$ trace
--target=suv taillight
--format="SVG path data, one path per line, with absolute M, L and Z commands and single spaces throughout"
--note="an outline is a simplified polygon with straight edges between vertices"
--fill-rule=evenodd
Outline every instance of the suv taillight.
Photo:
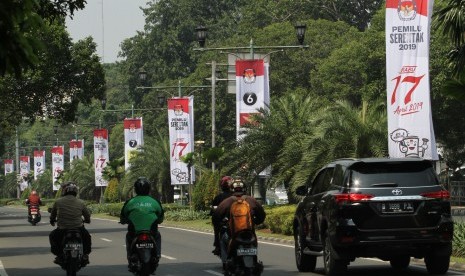
M 450 193 L 448 191 L 442 190 L 440 191 L 432 192 L 422 193 L 421 196 L 429 198 L 442 199 L 446 200 L 450 199 Z
M 335 194 L 333 195 L 337 204 L 350 203 L 357 202 L 366 201 L 374 197 L 374 195 L 368 194 L 349 193 L 347 194 Z

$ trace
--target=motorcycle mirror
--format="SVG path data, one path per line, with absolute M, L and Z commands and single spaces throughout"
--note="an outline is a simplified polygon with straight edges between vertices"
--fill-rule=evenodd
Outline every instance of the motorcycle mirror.
M 50 206 L 47 210 L 49 214 L 50 212 L 51 214 L 52 209 Z

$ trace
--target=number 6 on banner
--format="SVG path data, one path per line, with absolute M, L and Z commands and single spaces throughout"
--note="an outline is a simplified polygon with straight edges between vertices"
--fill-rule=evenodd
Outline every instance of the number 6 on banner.
M 411 100 L 411 96 L 414 91 L 419 84 L 421 80 L 425 75 L 424 75 L 416 77 L 417 76 L 408 76 L 404 77 L 401 82 L 401 76 L 397 76 L 397 77 L 392 79 L 392 80 L 396 80 L 396 84 L 393 92 L 391 98 L 391 105 L 395 103 L 396 101 L 396 96 L 398 87 L 402 81 L 402 83 L 408 82 L 406 83 L 412 83 L 414 84 L 412 88 L 408 91 L 404 99 L 404 104 L 408 104 Z

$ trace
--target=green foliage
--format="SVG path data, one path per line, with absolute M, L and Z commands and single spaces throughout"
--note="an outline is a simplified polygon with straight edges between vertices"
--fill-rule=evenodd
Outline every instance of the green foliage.
M 210 170 L 203 170 L 201 174 L 197 176 L 195 185 L 194 185 L 192 198 L 194 209 L 198 211 L 209 210 L 211 203 L 213 199 L 219 192 L 219 185 L 218 185 L 220 177 L 220 172 L 218 171 L 213 172 Z
M 113 203 L 121 201 L 120 200 L 120 198 L 118 188 L 119 183 L 117 179 L 115 178 L 114 178 L 109 181 L 108 185 L 105 190 L 104 194 L 104 198 L 105 202 Z
M 452 251 L 452 255 L 458 257 L 465 257 L 465 223 L 461 222 L 454 224 L 454 233 Z
M 165 212 L 165 220 L 174 221 L 184 221 L 199 220 L 206 219 L 210 218 L 209 211 L 192 211 L 188 209 L 181 209 L 179 210 L 175 210 L 167 212 Z
M 283 206 L 268 208 L 265 209 L 266 213 L 266 218 L 264 223 L 264 227 L 270 229 L 274 233 L 282 234 L 287 235 L 293 235 L 293 222 L 296 206 L 294 205 L 287 205 Z
M 106 204 L 90 203 L 92 204 L 87 204 L 87 207 L 92 214 L 98 214 L 98 213 L 111 215 L 112 216 L 119 217 L 122 208 L 124 203 L 104 203 Z

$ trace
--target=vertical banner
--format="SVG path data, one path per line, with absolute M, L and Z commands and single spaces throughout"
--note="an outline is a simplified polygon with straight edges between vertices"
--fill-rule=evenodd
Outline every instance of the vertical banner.
M 61 174 L 64 169 L 64 146 L 53 146 L 52 149 L 52 159 L 53 183 L 53 190 L 56 191 L 60 189 L 60 185 L 56 182 L 58 178 Z
M 29 176 L 30 170 L 30 157 L 28 156 L 20 156 L 20 174 L 22 178 L 22 179 L 20 183 L 20 190 L 23 191 L 28 187 L 28 183 L 27 178 Z
M 142 118 L 125 118 L 124 121 L 124 128 L 125 150 L 125 169 L 128 170 L 129 166 L 129 161 L 135 153 L 135 151 L 139 149 L 143 144 L 143 129 Z
M 170 142 L 170 159 L 171 181 L 171 185 L 185 184 L 189 184 L 189 174 L 187 164 L 182 161 L 181 157 L 189 153 L 193 152 L 194 128 L 193 124 L 194 120 L 193 105 L 193 97 L 185 97 L 183 98 L 174 98 L 168 99 L 168 118 Z M 195 182 L 195 176 L 194 167 L 191 167 L 191 181 Z
M 387 87 L 389 157 L 420 157 L 431 160 L 438 160 L 436 144 L 432 120 L 430 96 L 429 56 L 430 25 L 433 6 L 433 0 L 386 0 L 386 65 Z
M 107 129 L 94 129 L 94 157 L 95 179 L 95 186 L 107 186 L 108 183 L 102 176 L 104 168 L 106 167 L 109 160 L 108 143 L 108 133 Z
M 34 153 L 34 180 L 38 180 L 36 179 L 44 172 L 45 168 L 45 151 L 41 150 L 35 150 Z
M 79 159 L 83 159 L 84 155 L 84 140 L 78 140 L 72 139 L 69 144 L 70 164 L 72 164 L 73 160 Z
M 256 60 L 236 60 L 236 115 L 237 137 L 238 141 L 241 137 L 242 127 L 248 123 L 252 123 L 251 118 L 252 114 L 259 114 L 259 108 L 265 108 L 269 103 L 268 67 L 261 58 Z
M 6 175 L 13 172 L 14 170 L 13 159 L 5 159 L 4 162 L 4 174 Z

